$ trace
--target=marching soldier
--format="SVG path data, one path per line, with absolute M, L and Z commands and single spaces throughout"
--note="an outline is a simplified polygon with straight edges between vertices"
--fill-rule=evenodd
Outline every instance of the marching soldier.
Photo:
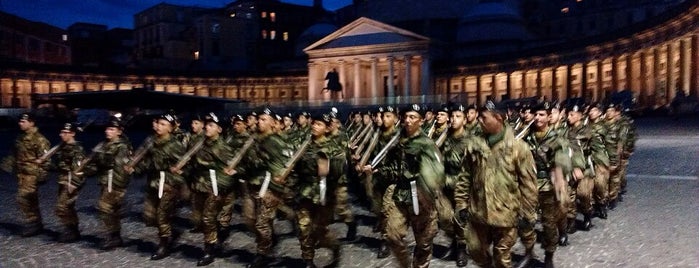
M 159 242 L 157 251 L 151 256 L 151 260 L 159 260 L 169 256 L 174 238 L 174 232 L 171 222 L 175 212 L 181 187 L 185 182 L 181 174 L 173 173 L 170 169 L 184 153 L 185 147 L 173 133 L 177 121 L 173 114 L 164 114 L 156 118 L 155 136 L 149 149 L 144 153 L 143 160 L 137 163 L 131 163 L 125 167 L 128 172 L 146 173 L 146 192 L 147 204 L 152 207 L 147 209 L 144 203 L 144 210 L 148 209 L 152 210 L 150 217 L 155 219 L 147 219 L 147 222 L 152 221 L 157 223 Z
M 593 167 L 595 171 L 594 178 L 593 196 L 595 207 L 595 212 L 597 216 L 603 219 L 607 219 L 607 204 L 610 168 L 610 161 L 605 144 L 607 132 L 607 128 L 603 118 L 602 117 L 602 106 L 598 103 L 589 106 L 588 118 L 592 131 L 592 135 L 591 158 L 594 166 Z
M 102 250 L 110 250 L 121 246 L 123 243 L 120 233 L 121 229 L 121 210 L 125 193 L 130 181 L 130 176 L 123 167 L 127 164 L 132 148 L 131 144 L 123 136 L 123 125 L 119 116 L 113 116 L 109 122 L 105 130 L 105 140 L 93 148 L 94 158 L 89 157 L 84 160 L 83 166 L 91 164 L 87 172 L 95 172 L 99 177 L 99 183 L 101 186 L 101 193 L 98 205 L 98 209 L 107 234 L 101 246 Z M 82 175 L 81 172 L 76 172 L 76 175 Z
M 250 137 L 250 135 L 247 130 L 243 117 L 239 115 L 235 115 L 231 117 L 232 123 L 232 130 L 226 138 L 226 142 L 233 151 L 235 155 L 238 151 Z M 237 191 L 231 191 L 223 197 L 223 203 L 221 211 L 218 217 L 219 219 L 219 224 L 222 231 L 222 241 L 225 241 L 229 232 L 230 223 L 232 218 Z M 232 183 L 237 186 L 238 178 L 241 174 L 236 174 Z M 237 189 L 241 187 L 233 187 Z
M 478 116 L 478 112 L 477 108 L 474 104 L 467 106 L 467 111 L 465 117 L 465 122 L 463 127 L 466 132 L 466 134 L 473 136 L 478 136 L 482 135 L 482 130 L 481 126 L 478 122 L 477 120 Z
M 258 114 L 254 111 L 252 111 L 247 115 L 246 119 L 246 123 L 248 130 L 252 133 L 256 132 L 257 125 L 258 119 Z
M 392 193 L 384 195 L 384 200 L 390 200 L 384 203 L 383 211 L 386 218 L 386 237 L 392 252 L 398 260 L 400 267 L 418 267 L 428 267 L 432 254 L 433 240 L 437 232 L 437 208 L 436 200 L 442 195 L 441 191 L 444 186 L 444 168 L 440 153 L 434 143 L 421 130 L 424 115 L 424 111 L 419 105 L 415 104 L 407 108 L 403 114 L 403 127 L 397 147 L 398 158 L 388 160 L 395 163 L 395 187 Z M 412 260 L 412 262 L 408 251 L 407 244 L 404 239 L 408 231 L 408 227 L 412 228 L 416 244 Z
M 313 260 L 316 246 L 330 248 L 333 253 L 332 265 L 338 265 L 340 256 L 340 244 L 328 228 L 333 219 L 334 204 L 336 200 L 330 193 L 334 193 L 338 186 L 339 173 L 331 170 L 344 169 L 344 165 L 339 167 L 333 165 L 339 163 L 334 159 L 345 160 L 344 150 L 347 149 L 327 138 L 332 121 L 330 115 L 323 114 L 313 117 L 311 128 L 311 142 L 295 166 L 295 171 L 298 176 L 298 180 L 295 185 L 296 199 L 299 208 L 297 214 L 299 229 L 299 239 L 301 246 L 302 256 L 307 268 L 315 268 Z
M 74 242 L 80 239 L 79 222 L 75 206 L 78 194 L 85 180 L 84 176 L 76 176 L 72 173 L 80 162 L 85 157 L 83 148 L 79 142 L 74 139 L 79 126 L 75 123 L 65 123 L 60 132 L 61 144 L 56 153 L 56 162 L 55 166 L 58 173 L 58 181 L 59 187 L 58 196 L 55 213 L 59 220 L 64 225 L 64 231 L 59 235 L 58 242 L 69 243 Z
M 39 201 L 38 186 L 46 180 L 48 164 L 48 162 L 38 163 L 36 160 L 40 158 L 44 153 L 48 151 L 50 145 L 48 140 L 40 133 L 38 128 L 35 124 L 35 118 L 33 114 L 29 113 L 24 113 L 20 115 L 18 123 L 19 127 L 22 132 L 17 138 L 11 154 L 2 161 L 3 170 L 16 173 L 18 181 L 17 201 L 24 218 L 24 226 L 22 230 L 21 235 L 25 237 L 35 236 L 41 233 L 43 229 L 43 225 L 41 215 L 39 208 Z
M 622 157 L 624 143 L 626 126 L 620 120 L 619 106 L 616 104 L 610 103 L 607 108 L 605 116 L 606 116 L 606 124 L 608 132 L 605 143 L 607 148 L 607 152 L 609 156 L 610 162 L 609 192 L 608 197 L 608 207 L 613 210 L 617 206 L 618 198 L 621 186 L 622 174 Z
M 534 160 L 527 144 L 516 138 L 512 128 L 505 121 L 504 111 L 497 109 L 490 101 L 479 114 L 479 121 L 484 132 L 485 138 L 474 136 L 465 148 L 462 165 L 464 175 L 456 178 L 454 198 L 455 198 L 457 219 L 461 225 L 467 225 L 466 237 L 470 254 L 475 263 L 481 267 L 512 267 L 511 258 L 511 249 L 516 242 L 518 226 L 533 226 L 536 220 L 537 196 L 538 192 L 534 167 Z M 488 248 L 492 248 L 492 258 Z
M 622 123 L 622 132 L 623 138 L 621 158 L 620 164 L 621 170 L 620 172 L 621 176 L 620 185 L 620 189 L 619 193 L 622 198 L 626 192 L 627 179 L 626 177 L 627 169 L 629 160 L 634 151 L 635 147 L 636 137 L 636 128 L 634 124 L 634 120 L 629 116 L 623 113 L 623 111 L 619 111 L 620 122 Z
M 342 124 L 336 112 L 329 113 L 331 121 L 329 128 L 328 138 L 333 142 L 336 147 L 343 149 L 335 152 L 342 157 L 334 157 L 335 163 L 333 171 L 334 175 L 337 179 L 337 185 L 335 193 L 335 214 L 339 215 L 340 220 L 346 224 L 348 229 L 346 235 L 346 240 L 351 241 L 356 240 L 357 224 L 354 219 L 354 217 L 349 205 L 347 165 L 349 152 L 347 135 L 341 130 Z
M 185 176 L 190 178 L 186 180 L 187 184 L 186 187 L 191 205 L 191 211 L 190 220 L 193 226 L 189 231 L 191 233 L 202 233 L 202 214 L 205 200 L 203 199 L 204 195 L 193 195 L 192 190 L 194 186 L 195 179 L 191 178 L 190 174 L 183 173 Z M 200 114 L 195 114 L 191 120 L 190 126 L 191 130 L 186 140 L 185 146 L 189 149 L 202 140 L 205 139 L 204 130 L 204 124 L 205 126 L 204 117 Z
M 568 204 L 567 182 L 564 175 L 571 173 L 571 164 L 568 141 L 563 137 L 559 136 L 549 123 L 551 105 L 547 103 L 542 103 L 530 109 L 534 114 L 535 121 L 525 139 L 531 149 L 535 162 L 537 173 L 538 195 L 538 202 L 541 213 L 543 232 L 542 246 L 545 251 L 545 268 L 553 267 L 553 256 L 557 248 L 559 237 L 559 230 L 558 226 L 565 222 L 565 215 Z M 533 224 L 529 223 L 519 229 L 521 239 L 526 251 L 523 259 L 515 267 L 525 267 L 533 257 L 533 248 L 536 241 L 536 235 Z
M 286 162 L 291 154 L 288 146 L 279 135 L 274 132 L 273 126 L 274 122 L 273 113 L 269 108 L 263 108 L 258 114 L 257 134 L 256 147 L 251 150 L 245 165 L 239 165 L 235 170 L 235 174 L 245 174 L 248 179 L 249 193 L 256 201 L 255 209 L 244 209 L 244 218 L 252 217 L 246 213 L 255 212 L 255 229 L 257 248 L 256 257 L 248 267 L 266 267 L 271 261 L 272 245 L 274 232 L 273 227 L 274 214 L 278 207 L 284 201 L 286 178 L 280 177 L 285 170 Z M 269 186 L 268 190 L 261 188 L 265 183 Z
M 594 175 L 591 157 L 591 147 L 596 146 L 605 146 L 598 143 L 602 141 L 593 139 L 593 130 L 584 124 L 582 107 L 578 105 L 573 105 L 568 110 L 568 120 L 567 137 L 570 143 L 570 147 L 573 153 L 572 163 L 574 172 L 572 178 L 577 183 L 577 187 L 573 190 L 576 194 L 574 199 L 571 200 L 572 206 L 569 206 L 568 219 L 568 229 L 575 229 L 576 207 L 576 198 L 579 202 L 580 210 L 584 217 L 582 229 L 588 231 L 592 226 L 591 222 L 592 212 L 592 192 L 594 185 Z
M 443 105 L 438 111 L 437 109 L 436 119 L 434 127 L 429 130 L 427 134 L 430 139 L 436 140 L 443 132 L 448 130 L 449 126 L 449 108 L 447 105 Z
M 231 176 L 233 172 L 227 169 L 227 163 L 232 157 L 231 150 L 221 135 L 223 123 L 215 113 L 209 113 L 205 118 L 204 139 L 201 145 L 190 148 L 187 154 L 193 153 L 192 157 L 188 164 L 189 173 L 194 181 L 192 183 L 192 195 L 198 200 L 205 200 L 202 212 L 202 231 L 204 235 L 204 255 L 197 261 L 197 266 L 204 266 L 208 265 L 214 261 L 216 247 L 219 242 L 218 237 L 219 229 L 218 218 L 223 202 L 223 197 L 231 190 L 232 184 Z M 173 166 L 170 170 L 174 173 L 181 174 L 182 172 L 177 166 Z M 186 154 L 182 158 L 186 160 Z

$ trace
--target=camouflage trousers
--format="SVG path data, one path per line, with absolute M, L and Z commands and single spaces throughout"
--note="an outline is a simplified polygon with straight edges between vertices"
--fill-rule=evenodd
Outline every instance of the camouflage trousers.
M 438 214 L 438 223 L 439 229 L 443 230 L 447 236 L 453 239 L 460 245 L 466 245 L 465 235 L 465 231 L 464 226 L 457 224 L 454 218 L 454 201 L 453 191 L 445 190 L 443 195 L 441 195 L 437 198 L 436 207 Z
M 244 184 L 246 185 L 241 186 L 242 192 L 241 191 L 242 209 L 242 215 L 243 221 L 246 226 L 249 230 L 254 232 L 256 230 L 255 225 L 257 218 L 258 205 L 260 204 L 259 197 L 259 190 L 260 186 L 248 184 Z
M 37 176 L 24 174 L 17 174 L 18 182 L 18 190 L 16 198 L 19 208 L 23 215 L 25 223 L 30 224 L 38 224 L 42 222 L 39 206 L 38 180 Z
M 172 221 L 175 215 L 175 212 L 179 198 L 180 190 L 181 189 L 179 185 L 174 186 L 165 184 L 163 188 L 163 193 L 162 198 L 158 198 L 157 189 L 149 187 L 146 191 L 144 205 L 144 219 L 147 224 L 151 222 L 152 226 L 157 226 L 159 237 L 172 237 Z
M 220 212 L 218 216 L 218 220 L 221 227 L 225 228 L 229 227 L 232 219 L 235 202 L 237 197 L 235 191 L 231 190 L 231 191 L 222 196 L 222 207 Z
M 626 174 L 627 176 L 627 171 L 629 160 L 628 158 L 622 157 L 620 167 L 621 168 L 620 175 L 620 191 L 624 191 L 626 188 L 627 183 L 627 179 Z
M 126 191 L 126 189 L 117 188 L 113 188 L 111 192 L 108 191 L 106 185 L 102 185 L 101 194 L 98 204 L 98 209 L 100 213 L 100 217 L 104 225 L 104 228 L 107 233 L 116 233 L 120 232 L 121 228 L 120 222 L 121 218 L 121 211 L 123 203 L 123 199 Z
M 393 195 L 389 194 L 384 195 L 384 214 L 386 218 L 386 240 L 393 254 L 398 259 L 399 267 L 411 267 L 410 256 L 405 239 L 409 227 L 412 227 L 416 245 L 414 249 L 412 261 L 412 267 L 428 267 L 432 254 L 433 240 L 438 231 L 438 221 L 434 201 L 431 202 L 422 192 L 418 192 L 419 201 L 419 215 L 414 215 L 412 204 L 408 203 L 399 203 L 392 201 Z
M 387 201 L 384 197 L 385 195 L 392 196 L 395 185 L 385 186 L 374 183 L 374 178 L 380 178 L 377 176 L 367 175 L 369 176 L 365 176 L 365 186 L 371 200 L 371 210 L 377 218 L 377 229 L 382 233 L 382 239 L 385 239 L 385 233 L 386 219 L 384 211 L 385 202 L 393 202 L 392 199 Z
M 196 194 L 194 190 L 190 187 L 190 193 L 191 211 L 190 220 L 192 225 L 196 228 L 202 228 L 203 226 L 202 220 L 204 207 L 207 196 L 202 194 Z
M 619 165 L 615 167 L 614 166 L 610 167 L 609 184 L 608 201 L 613 201 L 617 199 L 620 190 L 622 173 L 621 165 Z
M 218 216 L 221 210 L 225 193 L 219 192 L 218 197 L 211 192 L 203 192 L 194 190 L 192 193 L 191 197 L 199 200 L 203 200 L 202 219 L 201 221 L 202 231 L 204 235 L 204 242 L 207 244 L 213 244 L 218 242 L 218 226 L 219 228 Z
M 567 185 L 567 195 L 566 210 L 567 213 L 565 214 L 567 219 L 575 219 L 577 211 L 576 206 L 577 190 L 578 182 L 573 182 L 573 178 Z
M 593 193 L 593 197 L 595 204 L 606 204 L 608 199 L 608 195 L 609 191 L 608 191 L 610 171 L 608 166 L 596 165 L 595 168 L 594 186 Z
M 255 223 L 256 236 L 257 250 L 257 254 L 265 256 L 269 256 L 271 254 L 274 231 L 273 228 L 273 222 L 277 208 L 283 204 L 283 200 L 279 194 L 271 190 L 266 192 L 264 197 L 257 199 L 258 202 L 257 207 L 258 211 Z
M 59 221 L 65 226 L 76 226 L 80 223 L 75 208 L 76 201 L 78 196 L 79 188 L 72 189 L 72 191 L 68 191 L 67 181 L 62 184 L 59 184 L 57 201 L 55 209 L 55 213 Z
M 558 231 L 558 227 L 565 218 L 566 208 L 568 207 L 562 207 L 561 203 L 556 199 L 554 191 L 546 191 L 544 192 L 539 192 L 538 199 L 541 212 L 541 219 L 543 227 L 543 234 L 542 247 L 547 252 L 555 252 L 557 248 L 559 235 Z M 526 249 L 533 249 L 536 240 L 536 233 L 533 225 L 528 228 L 519 230 L 519 235 L 523 244 Z
M 592 212 L 592 193 L 594 186 L 594 178 L 586 176 L 584 178 L 578 181 L 576 192 L 576 197 L 579 202 L 579 206 L 580 212 L 584 214 Z M 573 200 L 572 204 L 576 204 L 575 200 Z M 567 213 L 570 214 L 570 211 Z
M 488 267 L 507 268 L 512 267 L 511 250 L 516 242 L 517 236 L 517 229 L 514 227 L 497 227 L 482 223 L 471 219 L 466 228 L 467 246 L 471 257 L 476 264 L 480 267 Z M 490 248 L 492 244 L 492 258 L 490 254 Z
M 299 234 L 298 236 L 301 247 L 302 259 L 307 260 L 313 260 L 316 247 L 333 248 L 339 246 L 339 243 L 334 235 L 328 230 L 328 226 L 332 223 L 333 217 L 333 207 L 314 204 L 310 201 L 304 200 L 300 202 L 296 215 L 299 228 Z
M 334 209 L 340 220 L 346 223 L 354 222 L 354 217 L 352 212 L 348 203 L 349 196 L 348 195 L 348 189 L 347 184 L 339 184 L 335 191 L 335 200 L 336 200 Z

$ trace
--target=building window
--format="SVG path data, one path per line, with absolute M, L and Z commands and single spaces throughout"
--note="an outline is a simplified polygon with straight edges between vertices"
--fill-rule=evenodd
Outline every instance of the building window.
M 565 7 L 561 9 L 561 13 L 565 14 L 569 12 L 569 8 L 567 7 Z
M 271 30 L 270 33 L 270 38 L 271 40 L 275 40 L 276 36 L 276 32 L 275 30 Z
M 62 41 L 68 41 L 68 35 L 66 34 L 62 34 Z
M 287 32 L 283 32 L 283 39 L 284 41 L 288 41 L 289 37 L 289 33 Z
M 195 60 L 199 60 L 199 51 L 195 51 L 194 54 L 194 58 Z
M 249 12 L 245 14 L 245 17 L 248 19 L 252 19 L 253 15 L 253 14 Z
M 267 34 L 268 36 L 267 30 L 262 30 L 261 34 L 262 38 L 263 39 L 267 39 Z
M 230 16 L 232 18 L 236 17 L 236 13 L 231 13 Z
M 267 16 L 267 12 L 266 11 L 262 11 L 261 14 L 261 18 L 266 18 Z
M 606 70 L 608 71 L 605 71 L 605 76 L 607 77 L 611 77 L 612 76 L 612 72 L 610 70 Z
M 276 13 L 274 12 L 270 12 L 270 21 L 272 22 L 276 22 Z

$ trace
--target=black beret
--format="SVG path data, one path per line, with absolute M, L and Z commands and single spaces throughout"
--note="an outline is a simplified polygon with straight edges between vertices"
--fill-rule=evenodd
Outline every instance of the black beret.
M 296 116 L 298 117 L 303 116 L 307 118 L 311 117 L 310 116 L 310 114 L 306 111 L 302 111 Z
M 66 123 L 65 123 L 61 129 L 61 131 L 66 131 L 75 132 L 82 131 L 82 129 L 79 125 L 78 123 L 70 122 Z
M 191 120 L 194 121 L 199 121 L 204 122 L 204 116 L 201 115 L 203 114 L 197 113 L 193 115 L 192 116 Z
M 233 123 L 237 121 L 244 122 L 245 120 L 242 115 L 237 114 L 232 116 L 231 117 L 231 122 Z
M 168 113 L 164 113 L 166 114 L 162 114 L 157 117 L 158 120 L 164 120 L 168 122 L 172 125 L 174 126 L 174 125 L 178 120 L 176 116 L 172 114 Z
M 400 113 L 404 114 L 412 111 L 417 113 L 420 114 L 421 117 L 424 117 L 426 112 L 425 107 L 418 104 L 411 104 L 413 105 L 409 105 L 400 111 L 402 112 Z
M 273 118 L 274 118 L 275 113 L 272 111 L 270 107 L 264 106 L 262 107 L 260 107 L 255 111 L 252 113 L 256 115 L 256 116 L 267 115 Z
M 464 112 L 468 110 L 468 108 L 461 104 L 453 104 L 449 109 L 449 113 L 458 111 L 463 112 Z
M 211 122 L 215 123 L 220 126 L 222 125 L 221 120 L 215 113 L 211 112 L 205 116 L 205 122 L 207 123 Z
M 311 117 L 312 120 L 317 121 L 321 121 L 325 123 L 326 125 L 330 125 L 332 122 L 332 118 L 329 114 L 323 113 L 317 113 L 312 116 Z
M 443 104 L 439 107 L 440 108 L 436 110 L 437 114 L 439 112 L 449 113 L 450 110 L 448 105 L 447 104 Z
M 123 123 L 121 119 L 122 116 L 121 113 L 114 114 L 116 115 L 111 116 L 107 124 L 107 127 L 114 127 L 122 129 L 123 127 Z
M 480 106 L 479 112 L 488 111 L 494 113 L 499 113 L 501 114 L 506 112 L 507 111 L 507 107 L 501 103 L 497 103 L 497 104 L 490 100 L 488 100 L 481 108 Z
M 22 113 L 19 118 L 20 122 L 22 120 L 30 121 L 31 122 L 35 122 L 36 118 L 36 117 L 33 113 L 25 112 L 27 113 Z

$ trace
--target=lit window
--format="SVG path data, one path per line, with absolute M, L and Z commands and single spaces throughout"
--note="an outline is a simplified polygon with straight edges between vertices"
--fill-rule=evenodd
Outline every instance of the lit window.
M 271 40 L 275 40 L 276 36 L 276 32 L 275 30 L 271 30 L 270 33 L 270 38 Z
M 252 17 L 252 13 L 249 13 L 249 12 L 245 14 L 247 19 L 251 19 Z
M 63 34 L 62 37 L 62 41 L 67 41 L 68 39 L 68 35 L 67 34 Z
M 561 9 L 561 13 L 565 13 L 564 14 L 569 12 L 569 8 L 567 7 L 565 7 Z
M 262 39 L 267 39 L 267 30 L 262 30 L 261 35 L 262 33 Z
M 288 41 L 289 37 L 289 33 L 287 32 L 283 32 L 283 39 L 284 41 Z
M 231 18 L 236 17 L 236 13 L 231 13 L 230 16 Z
M 194 58 L 195 60 L 199 60 L 199 51 L 195 51 L 194 54 Z
M 267 12 L 263 11 L 262 13 L 261 11 L 261 18 L 266 18 L 267 16 Z
M 274 12 L 270 12 L 270 18 L 271 22 L 275 22 L 276 20 L 276 13 Z

